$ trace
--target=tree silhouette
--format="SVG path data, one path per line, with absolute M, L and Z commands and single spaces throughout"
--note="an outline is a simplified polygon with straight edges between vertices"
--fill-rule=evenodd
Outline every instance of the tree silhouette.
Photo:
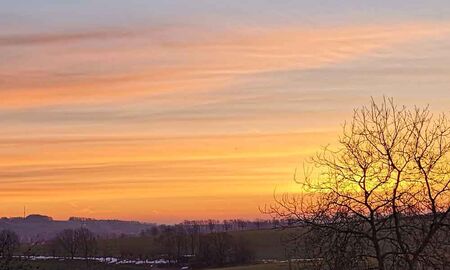
M 352 269 L 356 267 L 375 265 L 379 269 L 416 269 L 430 267 L 434 269 L 448 265 L 449 259 L 450 165 L 449 161 L 450 147 L 450 125 L 445 115 L 434 117 L 427 107 L 410 109 L 396 106 L 392 99 L 384 99 L 379 104 L 372 100 L 369 106 L 364 106 L 355 110 L 352 121 L 345 125 L 336 147 L 326 147 L 311 160 L 311 166 L 306 166 L 304 179 L 295 179 L 301 186 L 301 193 L 276 196 L 276 202 L 265 210 L 275 216 L 290 220 L 303 227 L 301 235 L 295 233 L 290 240 L 296 242 L 294 246 L 298 248 L 307 244 L 310 255 L 322 259 L 323 263 L 334 269 Z
M 62 248 L 70 257 L 73 260 L 75 256 L 79 248 L 79 247 L 75 230 L 71 229 L 66 229 L 58 233 L 56 237 L 56 241 Z
M 14 263 L 14 252 L 18 249 L 19 245 L 19 239 L 16 233 L 12 231 L 8 230 L 2 230 L 0 233 L 0 269 L 15 269 L 13 268 L 17 266 Z

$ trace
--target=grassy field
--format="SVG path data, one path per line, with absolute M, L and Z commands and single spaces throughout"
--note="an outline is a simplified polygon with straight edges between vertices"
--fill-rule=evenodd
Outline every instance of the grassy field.
M 31 269 L 48 270 L 141 270 L 150 269 L 150 266 L 146 265 L 147 266 L 141 265 L 113 265 L 101 263 L 91 262 L 88 264 L 82 261 L 72 261 L 46 260 L 44 261 L 34 261 L 29 263 Z M 153 270 L 157 270 L 157 268 L 152 268 Z M 165 268 L 165 270 L 169 270 L 169 268 Z
M 147 265 L 112 265 L 97 263 L 91 263 L 87 265 L 85 262 L 75 261 L 68 261 L 48 260 L 46 261 L 32 262 L 31 265 L 33 269 L 48 270 L 115 270 L 142 270 L 147 269 L 158 270 L 158 268 L 152 268 Z M 288 270 L 288 263 L 278 263 L 254 264 L 250 265 L 229 267 L 219 268 L 211 268 L 205 270 Z M 169 268 L 162 268 L 161 270 L 176 270 Z
M 266 230 L 252 230 L 232 232 L 231 234 L 234 236 L 239 237 L 245 240 L 253 251 L 254 251 L 255 259 L 259 260 L 266 259 L 275 259 L 282 260 L 286 258 L 284 248 L 282 244 L 281 239 L 285 234 L 286 236 L 287 231 L 264 229 Z
M 288 265 L 287 263 L 283 263 L 279 262 L 281 263 L 270 263 L 262 264 L 264 263 L 241 266 L 228 267 L 220 268 L 212 268 L 207 270 L 288 270 Z

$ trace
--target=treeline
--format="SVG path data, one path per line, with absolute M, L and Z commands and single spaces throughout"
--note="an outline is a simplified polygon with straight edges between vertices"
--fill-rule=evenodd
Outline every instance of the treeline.
M 19 245 L 19 238 L 13 231 L 8 231 L 9 239 L 14 239 L 10 254 L 16 256 L 30 255 L 37 256 L 41 255 L 61 258 L 83 260 L 87 262 L 94 257 L 112 257 L 122 260 L 159 260 L 165 264 L 187 265 L 201 267 L 235 265 L 249 263 L 255 259 L 255 248 L 249 244 L 243 235 L 235 231 L 266 229 L 278 227 L 289 222 L 284 220 L 245 220 L 239 219 L 221 220 L 207 219 L 209 220 L 196 220 L 186 221 L 173 225 L 158 225 L 141 231 L 140 235 L 102 235 L 81 224 L 76 228 L 64 229 L 54 234 L 52 238 L 32 243 L 25 243 Z M 73 218 L 77 221 L 85 219 Z M 30 251 L 25 254 L 24 250 Z
M 139 236 L 128 236 L 124 235 L 116 238 L 103 238 L 96 235 L 86 228 L 68 229 L 61 231 L 55 238 L 41 244 L 36 251 L 36 255 L 43 255 L 57 257 L 63 257 L 67 259 L 82 258 L 87 261 L 92 257 L 114 257 L 124 260 L 155 260 L 162 259 L 164 264 L 187 265 L 199 267 L 220 266 L 239 264 L 251 262 L 254 258 L 253 251 L 245 240 L 228 232 L 219 231 L 203 232 L 197 222 L 172 225 L 160 225 L 150 232 L 143 233 Z
M 55 238 L 50 241 L 49 245 L 52 256 L 61 256 L 68 257 L 72 259 L 77 256 L 83 258 L 87 261 L 89 257 L 95 257 L 98 253 L 98 237 L 92 232 L 88 229 L 84 227 L 81 227 L 77 229 L 66 229 L 57 234 Z
M 160 246 L 162 254 L 166 254 L 168 258 L 201 266 L 222 266 L 232 264 L 240 264 L 250 262 L 253 258 L 253 252 L 248 244 L 242 238 L 234 236 L 226 232 L 219 232 L 201 233 L 195 225 L 188 226 L 184 225 L 176 225 L 174 226 L 166 226 L 159 231 L 155 238 L 156 243 Z
M 137 235 L 143 230 L 148 229 L 156 225 L 153 223 L 144 223 L 133 221 L 109 220 L 101 220 L 77 217 L 72 217 L 67 220 L 53 220 L 51 217 L 42 215 L 33 215 L 35 214 L 27 216 L 26 218 L 0 218 L 0 229 L 8 229 L 16 232 L 19 236 L 21 242 L 33 243 L 37 241 L 48 240 L 54 238 L 56 234 L 65 229 L 75 229 L 82 226 L 87 228 L 94 233 L 103 237 L 114 237 L 122 235 L 120 234 Z
M 248 230 L 271 229 L 280 227 L 281 225 L 285 225 L 290 222 L 286 220 L 272 219 L 271 220 L 263 219 L 249 220 L 237 219 L 221 220 L 210 219 L 206 220 L 186 220 L 178 224 L 174 225 L 164 225 L 164 224 L 147 229 L 142 231 L 140 235 L 154 235 L 168 227 L 172 226 L 183 227 L 187 230 L 194 230 L 202 233 L 225 232 Z

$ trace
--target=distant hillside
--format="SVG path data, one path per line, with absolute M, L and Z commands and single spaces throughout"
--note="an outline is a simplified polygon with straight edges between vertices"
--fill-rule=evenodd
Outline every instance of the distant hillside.
M 133 221 L 107 220 L 98 220 L 85 218 L 71 217 L 69 220 L 65 221 L 54 220 L 50 217 L 42 215 L 30 215 L 25 218 L 18 217 L 8 218 L 4 217 L 0 219 L 0 229 L 8 229 L 17 233 L 23 242 L 28 242 L 40 240 L 46 240 L 54 237 L 59 232 L 65 229 L 72 228 L 86 227 L 93 232 L 99 235 L 109 237 L 107 236 L 130 235 L 138 235 L 142 230 L 147 230 L 156 225 L 152 223 L 144 223 Z

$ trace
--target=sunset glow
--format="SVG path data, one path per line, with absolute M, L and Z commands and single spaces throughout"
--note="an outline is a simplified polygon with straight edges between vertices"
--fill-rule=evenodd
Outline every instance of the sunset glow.
M 114 1 L 62 1 L 43 0 L 3 2 L 0 12 L 0 195 L 0 216 L 21 216 L 25 205 L 28 212 L 45 214 L 60 219 L 76 216 L 163 222 L 175 222 L 187 219 L 218 218 L 251 218 L 264 217 L 257 208 L 270 202 L 274 192 L 295 191 L 294 171 L 323 145 L 335 142 L 343 124 L 351 115 L 354 108 L 374 97 L 389 96 L 400 99 L 402 104 L 430 105 L 434 112 L 448 111 L 450 103 L 450 6 L 444 1 L 379 1 L 364 6 L 350 0 L 347 5 L 337 1 L 324 7 L 314 1 L 240 1 L 228 0 Z

